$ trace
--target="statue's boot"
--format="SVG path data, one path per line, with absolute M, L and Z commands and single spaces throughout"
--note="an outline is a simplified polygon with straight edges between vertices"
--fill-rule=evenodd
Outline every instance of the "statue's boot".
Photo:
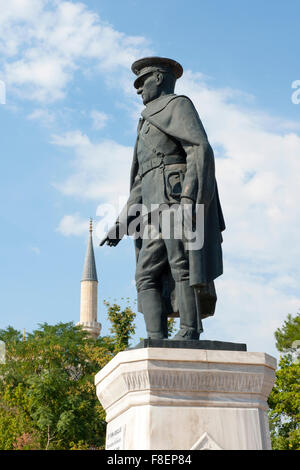
M 202 331 L 202 324 L 198 317 L 197 307 L 195 293 L 194 288 L 190 286 L 188 279 L 187 281 L 181 281 L 176 283 L 176 293 L 179 311 L 180 319 L 180 331 L 171 339 L 184 341 L 191 340 L 198 340 L 199 338 L 200 331 Z
M 139 298 L 144 316 L 148 338 L 155 339 L 162 339 L 166 338 L 165 329 L 163 325 L 163 319 L 162 302 L 160 292 L 156 289 L 148 289 L 139 292 Z

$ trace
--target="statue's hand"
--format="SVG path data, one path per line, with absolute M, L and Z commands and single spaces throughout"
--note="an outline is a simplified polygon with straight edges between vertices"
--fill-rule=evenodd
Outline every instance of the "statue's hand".
M 100 246 L 104 246 L 102 245 L 107 244 L 109 246 L 117 246 L 117 245 L 121 240 L 123 237 L 120 232 L 120 227 L 119 223 L 116 223 L 108 232 L 104 238 L 102 240 L 99 245 Z

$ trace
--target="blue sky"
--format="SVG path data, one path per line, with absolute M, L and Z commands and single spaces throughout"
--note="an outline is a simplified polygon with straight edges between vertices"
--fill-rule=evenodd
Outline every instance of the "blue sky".
M 6 84 L 6 104 L 0 104 L 1 146 L 1 304 L 0 329 L 10 324 L 19 329 L 33 330 L 41 322 L 75 321 L 79 319 L 80 281 L 88 233 L 88 219 L 91 215 L 99 223 L 99 205 L 114 203 L 128 192 L 129 172 L 138 116 L 142 107 L 132 85 L 131 62 L 137 58 L 152 54 L 174 58 L 182 64 L 185 72 L 177 87 L 177 92 L 192 97 L 215 151 L 217 176 L 227 227 L 224 237 L 224 275 L 217 280 L 218 304 L 215 317 L 204 322 L 204 338 L 248 343 L 249 350 L 275 353 L 273 333 L 289 312 L 295 315 L 300 305 L 299 238 L 300 106 L 292 103 L 292 82 L 300 79 L 299 62 L 299 2 L 261 1 L 156 1 L 148 2 L 129 0 L 72 2 L 39 0 L 0 0 L 0 79 Z M 131 240 L 125 240 L 115 249 L 95 248 L 99 282 L 99 319 L 103 325 L 103 333 L 109 332 L 102 300 L 107 299 L 135 298 L 133 249 Z M 138 315 L 137 338 L 145 334 L 142 318 Z

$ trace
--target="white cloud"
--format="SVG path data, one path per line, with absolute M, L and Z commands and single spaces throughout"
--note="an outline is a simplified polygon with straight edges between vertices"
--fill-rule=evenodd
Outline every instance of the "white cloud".
M 93 143 L 87 135 L 83 134 L 79 131 L 73 131 L 60 136 L 52 136 L 52 143 L 59 146 L 72 148 L 74 152 L 74 159 L 72 162 L 72 173 L 61 183 L 55 183 L 55 186 L 64 194 L 78 198 L 94 200 L 100 203 L 105 203 L 116 204 L 119 198 L 127 195 L 129 191 L 129 175 L 133 149 L 113 141 L 101 141 L 98 143 Z
M 214 318 L 204 322 L 204 328 L 207 329 L 206 338 L 211 338 L 213 330 L 217 338 L 225 341 L 246 342 L 249 351 L 263 351 L 276 356 L 274 334 L 275 330 L 281 326 L 288 313 L 296 314 L 300 305 L 299 296 L 290 292 L 288 288 L 290 279 L 279 276 L 279 281 L 268 280 L 263 276 L 253 272 L 251 268 L 247 269 L 249 259 L 237 265 L 225 261 L 224 272 L 223 276 L 216 280 L 216 286 L 218 297 L 217 310 Z M 226 244 L 223 249 L 226 251 Z
M 89 144 L 91 142 L 90 141 L 87 135 L 82 134 L 81 131 L 71 131 L 61 135 L 53 135 L 52 138 L 52 143 L 59 146 L 66 147 L 83 147 Z
M 73 214 L 68 214 L 62 217 L 56 229 L 57 232 L 61 233 L 64 237 L 74 236 L 78 236 L 86 238 L 88 235 L 90 220 L 83 218 L 78 212 Z M 101 226 L 102 224 L 94 218 L 93 221 L 93 242 L 95 247 L 99 247 L 99 242 L 103 239 L 107 231 L 108 227 L 107 225 L 103 231 Z M 111 219 L 111 223 L 109 223 L 109 227 L 111 226 L 116 217 L 116 213 L 114 209 Z M 105 245 L 104 250 L 106 255 L 110 253 L 110 249 L 105 250 L 106 246 Z M 100 216 L 99 210 L 95 215 Z
M 105 113 L 100 111 L 94 110 L 92 110 L 90 114 L 91 117 L 93 122 L 93 128 L 99 130 L 100 130 L 105 127 L 109 118 L 109 116 Z
M 69 215 L 65 215 L 61 220 L 56 230 L 62 234 L 62 235 L 67 236 L 73 235 L 80 236 L 88 234 L 89 221 L 88 219 L 84 219 L 77 213 Z
M 30 120 L 36 120 L 41 124 L 42 124 L 47 127 L 52 125 L 55 121 L 55 114 L 47 109 L 39 108 L 31 112 L 27 117 Z
M 130 36 L 116 30 L 87 7 L 84 3 L 58 0 L 13 0 L 9 2 L 1 0 L 0 5 L 1 10 L 0 27 L 0 51 L 3 56 L 2 64 L 3 76 L 7 84 L 11 87 L 23 98 L 46 102 L 62 99 L 65 95 L 67 86 L 73 78 L 76 71 L 84 61 L 84 70 L 91 68 L 107 75 L 116 71 L 128 74 L 130 64 L 137 58 L 148 53 L 146 40 L 142 37 Z

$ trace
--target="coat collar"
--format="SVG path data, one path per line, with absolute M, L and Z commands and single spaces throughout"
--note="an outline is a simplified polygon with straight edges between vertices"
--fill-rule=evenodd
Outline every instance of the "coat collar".
M 178 95 L 174 94 L 168 94 L 170 95 L 165 95 L 154 100 L 148 103 L 145 109 L 141 113 L 143 118 L 146 119 L 151 116 L 159 112 L 167 106 L 170 101 L 174 99 Z

